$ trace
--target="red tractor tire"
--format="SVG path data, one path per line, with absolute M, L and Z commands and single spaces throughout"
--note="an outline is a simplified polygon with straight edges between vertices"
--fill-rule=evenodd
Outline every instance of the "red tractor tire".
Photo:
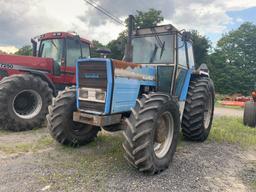
M 45 120 L 46 115 L 48 111 L 48 105 L 50 105 L 52 100 L 52 91 L 49 87 L 47 82 L 43 81 L 40 77 L 28 74 L 19 74 L 6 77 L 0 81 L 0 126 L 4 129 L 15 131 L 21 131 L 30 130 L 37 127 L 40 127 Z

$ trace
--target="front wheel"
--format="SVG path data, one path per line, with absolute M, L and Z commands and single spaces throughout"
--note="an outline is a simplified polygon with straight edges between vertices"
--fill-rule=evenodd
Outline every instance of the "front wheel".
M 75 111 L 76 107 L 75 103 L 76 99 L 75 89 L 66 88 L 63 92 L 59 92 L 58 96 L 54 99 L 52 104 L 49 108 L 49 113 L 47 116 L 47 126 L 53 138 L 60 143 L 64 145 L 68 145 L 74 147 L 81 146 L 79 145 L 84 145 L 94 140 L 97 136 L 97 134 L 100 130 L 100 128 L 95 126 L 79 123 L 73 121 L 73 112 Z
M 179 131 L 180 125 L 179 113 L 179 109 L 176 101 L 175 101 L 168 95 L 160 93 L 152 93 L 148 95 L 144 95 L 141 99 L 137 100 L 136 105 L 132 110 L 130 117 L 126 121 L 127 127 L 123 133 L 124 137 L 123 147 L 125 152 L 125 159 L 133 166 L 140 170 L 139 171 L 151 174 L 155 174 L 167 169 L 172 159 L 175 152 L 178 140 Z
M 189 140 L 196 141 L 204 141 L 207 139 L 210 132 L 213 118 L 214 110 L 214 98 L 215 96 L 213 83 L 211 79 L 207 77 L 198 77 L 198 78 L 191 80 L 188 91 L 188 93 L 183 114 L 182 123 L 182 132 L 184 137 Z

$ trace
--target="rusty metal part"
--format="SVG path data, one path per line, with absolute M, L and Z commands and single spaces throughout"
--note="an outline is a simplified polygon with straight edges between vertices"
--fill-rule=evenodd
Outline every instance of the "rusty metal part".
M 121 114 L 117 114 L 105 116 L 95 115 L 85 113 L 78 111 L 73 113 L 73 120 L 76 122 L 84 123 L 86 124 L 103 127 L 103 126 L 107 126 L 117 124 L 121 122 Z
M 153 81 L 155 80 L 155 76 L 151 75 L 147 75 L 133 71 L 129 70 L 121 69 L 115 69 L 115 76 L 120 77 L 124 77 L 133 79 L 142 80 L 146 80 Z
M 112 61 L 114 68 L 124 69 L 129 68 L 129 67 L 133 69 L 138 67 L 141 68 L 142 66 L 141 64 L 137 64 L 129 62 L 119 60 L 115 60 L 113 59 Z

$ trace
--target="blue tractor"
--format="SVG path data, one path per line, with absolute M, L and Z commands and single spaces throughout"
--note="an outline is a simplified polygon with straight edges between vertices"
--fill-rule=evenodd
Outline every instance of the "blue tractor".
M 129 163 L 143 173 L 155 174 L 167 169 L 175 153 L 181 127 L 184 138 L 193 141 L 203 141 L 207 139 L 211 128 L 214 108 L 214 85 L 209 76 L 207 65 L 203 64 L 195 70 L 192 42 L 190 38 L 190 33 L 177 30 L 173 25 L 156 26 L 148 28 L 133 29 L 133 17 L 129 16 L 128 41 L 123 61 L 105 58 L 78 59 L 77 64 L 76 87 L 67 88 L 56 97 L 49 109 L 49 114 L 47 118 L 49 130 L 54 139 L 65 145 L 78 146 L 86 144 L 94 140 L 101 129 L 112 131 L 122 130 L 124 138 L 123 142 L 124 156 Z

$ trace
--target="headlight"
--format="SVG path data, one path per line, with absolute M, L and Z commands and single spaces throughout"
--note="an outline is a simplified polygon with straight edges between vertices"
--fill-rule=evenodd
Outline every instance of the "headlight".
M 88 90 L 82 89 L 80 89 L 79 92 L 79 97 L 82 98 L 87 99 L 88 97 Z
M 105 102 L 106 92 L 100 89 L 86 88 L 80 88 L 79 91 L 79 99 L 82 100 L 96 102 L 100 102 L 104 103 Z
M 96 95 L 95 96 L 96 100 L 98 100 L 105 101 L 105 92 L 100 91 L 96 91 Z

